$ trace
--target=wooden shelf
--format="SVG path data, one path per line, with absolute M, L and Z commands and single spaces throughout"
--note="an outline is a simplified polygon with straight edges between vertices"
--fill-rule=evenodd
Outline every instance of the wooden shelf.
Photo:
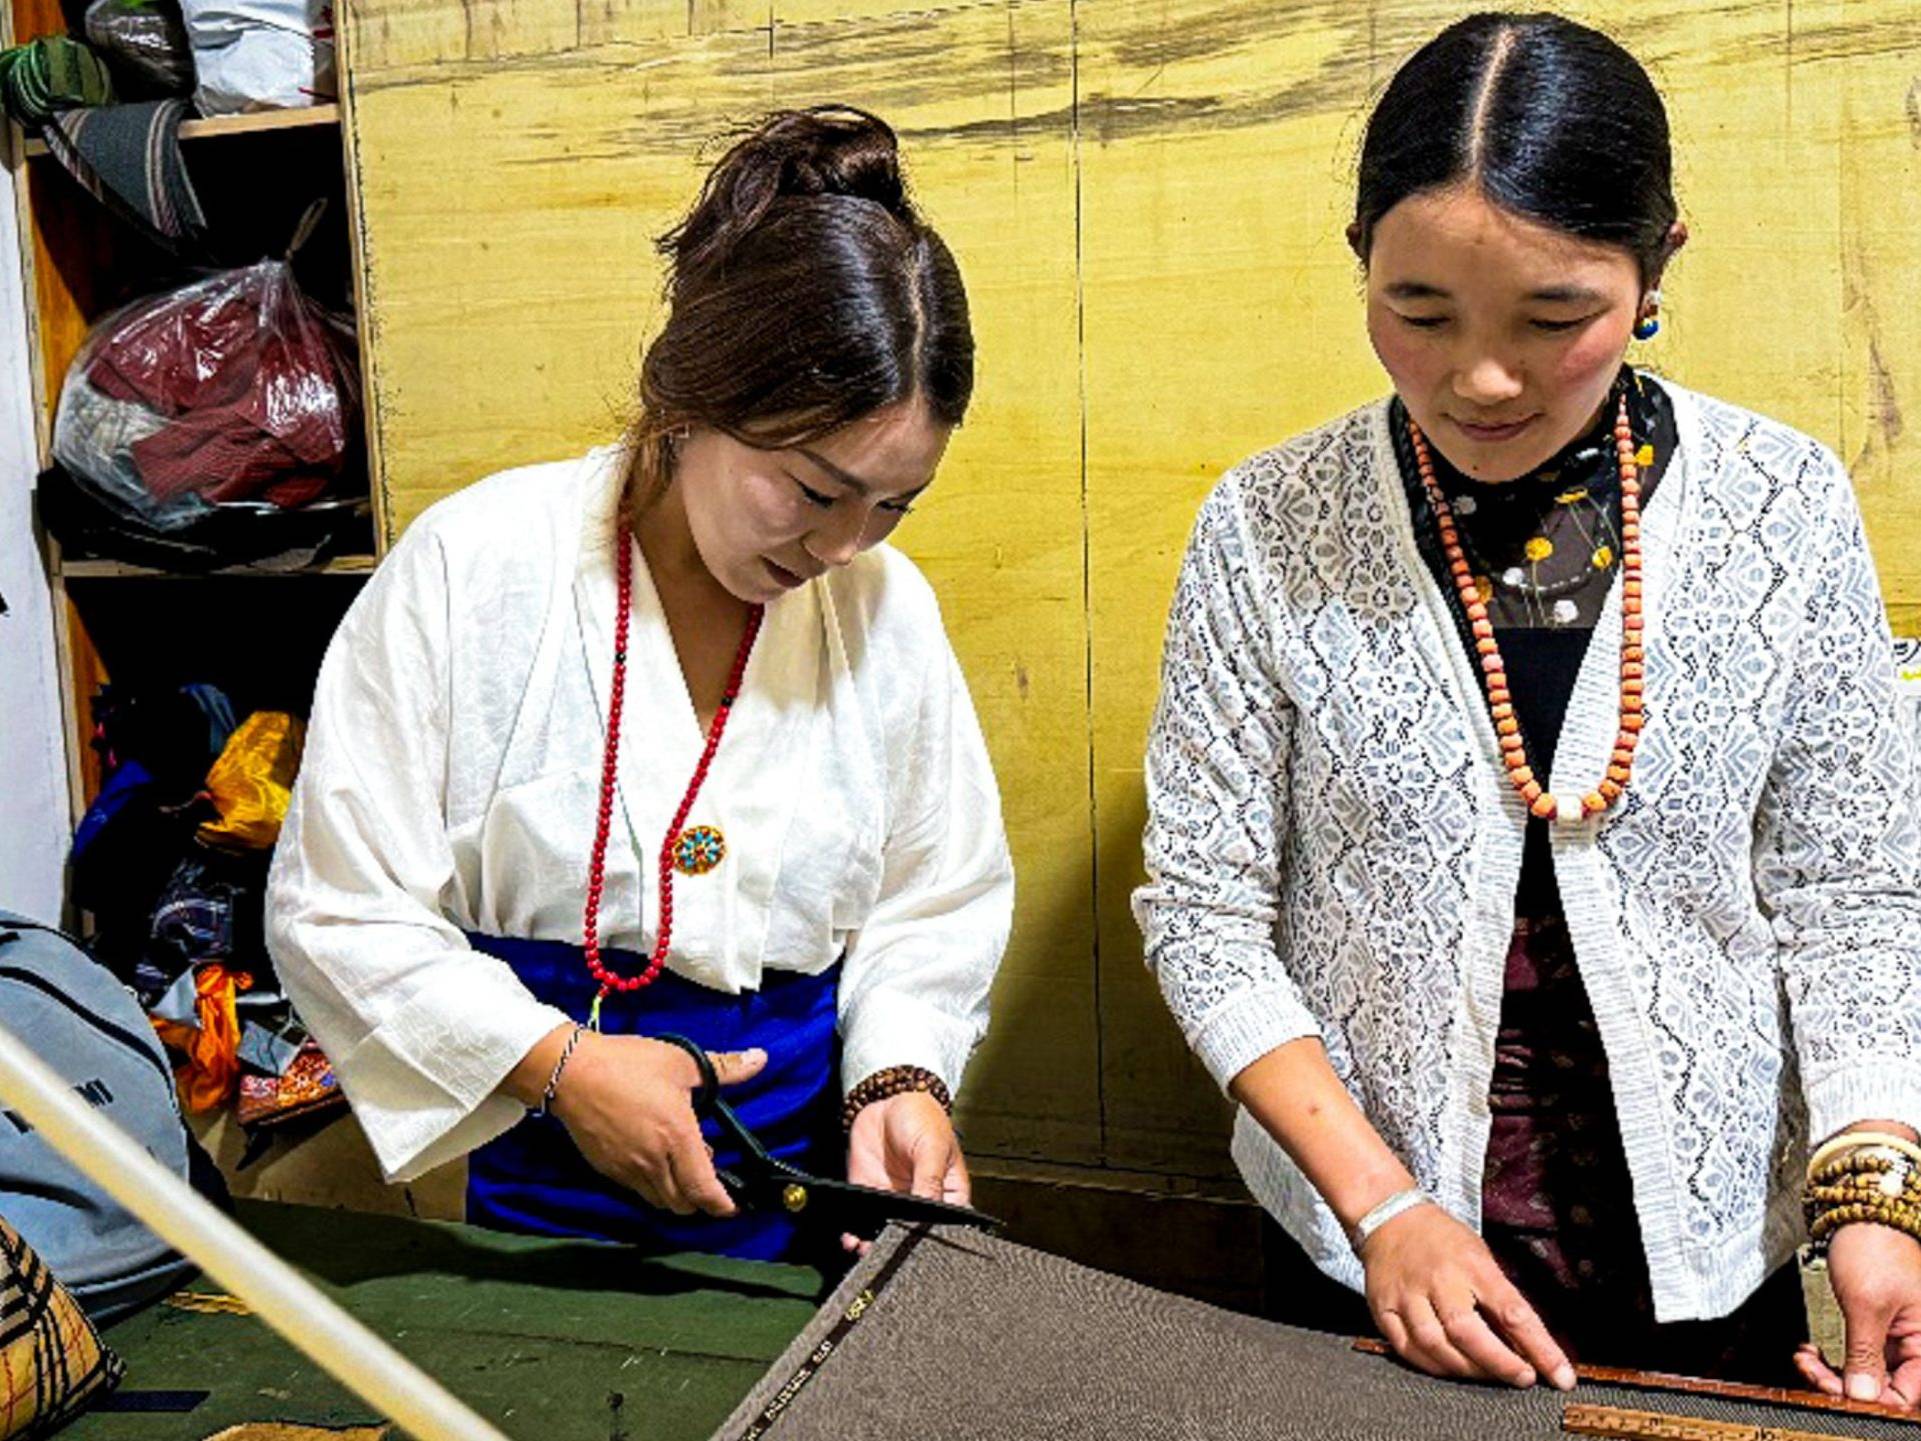
M 373 571 L 377 562 L 373 555 L 343 555 L 313 567 L 279 569 L 250 565 L 241 565 L 210 571 L 180 572 L 104 559 L 65 559 L 60 566 L 60 575 L 67 580 L 121 578 L 159 578 L 193 580 L 215 577 L 301 577 L 366 575 Z
M 299 128 L 337 126 L 339 122 L 339 106 L 330 103 L 308 107 L 185 120 L 179 127 L 179 138 L 184 141 Z M 22 149 L 27 157 L 43 156 L 49 153 L 46 143 L 38 139 L 24 139 Z

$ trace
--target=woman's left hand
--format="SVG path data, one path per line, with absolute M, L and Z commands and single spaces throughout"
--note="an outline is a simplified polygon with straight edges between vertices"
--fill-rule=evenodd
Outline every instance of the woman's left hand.
M 1796 1353 L 1796 1364 L 1812 1385 L 1827 1394 L 1915 1409 L 1921 1398 L 1921 1242 L 1897 1230 L 1870 1222 L 1843 1225 L 1832 1236 L 1827 1259 L 1829 1277 L 1846 1322 L 1845 1380 L 1836 1374 L 1810 1342 Z
M 866 1105 L 857 1113 L 849 1139 L 848 1180 L 863 1185 L 961 1205 L 970 1204 L 971 1187 L 961 1147 L 945 1109 L 929 1093 L 914 1091 L 888 1097 Z M 842 1236 L 843 1248 L 864 1254 L 870 1244 L 850 1235 Z

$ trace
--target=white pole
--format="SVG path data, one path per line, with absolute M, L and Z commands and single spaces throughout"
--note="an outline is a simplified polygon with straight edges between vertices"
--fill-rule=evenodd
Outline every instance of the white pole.
M 236 1295 L 277 1332 L 377 1410 L 421 1441 L 507 1441 L 504 1436 L 324 1295 L 155 1160 L 117 1126 L 96 1112 L 4 1026 L 0 1026 L 0 1104 L 13 1108 L 59 1152 L 155 1232 Z

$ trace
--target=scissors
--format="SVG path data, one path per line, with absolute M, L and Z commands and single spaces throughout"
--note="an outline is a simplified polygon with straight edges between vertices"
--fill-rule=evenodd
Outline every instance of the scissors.
M 737 1170 L 720 1169 L 715 1174 L 742 1210 L 780 1210 L 871 1241 L 889 1221 L 965 1225 L 988 1231 L 1000 1230 L 1000 1220 L 972 1208 L 848 1182 L 819 1178 L 771 1155 L 721 1096 L 717 1074 L 705 1049 L 683 1035 L 663 1034 L 651 1038 L 685 1050 L 698 1067 L 702 1085 L 692 1098 L 696 1117 L 712 1118 L 741 1154 Z

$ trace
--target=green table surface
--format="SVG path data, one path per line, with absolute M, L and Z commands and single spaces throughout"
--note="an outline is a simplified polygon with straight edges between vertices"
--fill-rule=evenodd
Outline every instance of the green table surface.
M 240 1223 L 354 1315 L 515 1441 L 667 1441 L 707 1437 L 805 1324 L 832 1284 L 814 1269 L 694 1255 L 651 1257 L 608 1243 L 506 1235 L 470 1226 L 268 1203 L 241 1202 Z M 379 1417 L 253 1315 L 188 1309 L 166 1301 L 109 1328 L 104 1336 L 128 1363 L 121 1391 L 205 1391 L 210 1394 L 188 1413 L 88 1413 L 60 1435 L 66 1441 L 198 1441 L 240 1421 L 277 1421 L 336 1426 L 374 1422 Z M 220 1294 L 222 1289 L 204 1277 L 181 1294 Z

